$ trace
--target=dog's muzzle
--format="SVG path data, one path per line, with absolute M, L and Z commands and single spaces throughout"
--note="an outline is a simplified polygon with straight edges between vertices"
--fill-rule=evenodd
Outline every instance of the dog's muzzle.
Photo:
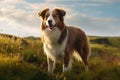
M 48 20 L 48 22 L 49 26 L 47 26 L 51 29 L 55 28 L 54 27 L 52 20 Z

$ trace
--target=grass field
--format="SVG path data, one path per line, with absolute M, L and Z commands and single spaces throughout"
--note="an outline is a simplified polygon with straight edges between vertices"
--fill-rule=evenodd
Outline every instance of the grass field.
M 89 60 L 90 66 L 90 70 L 87 72 L 84 71 L 84 67 L 82 62 L 79 62 L 76 60 L 73 61 L 73 68 L 71 71 L 64 73 L 62 73 L 62 65 L 58 63 L 54 74 L 52 75 L 47 73 L 47 63 L 45 54 L 43 53 L 42 44 L 40 38 L 29 37 L 23 38 L 18 37 L 10 35 L 2 34 L 0 34 L 0 80 L 120 80 L 120 41 L 120 37 L 103 37 L 89 36 L 91 44 L 91 52 L 92 50 L 91 56 Z

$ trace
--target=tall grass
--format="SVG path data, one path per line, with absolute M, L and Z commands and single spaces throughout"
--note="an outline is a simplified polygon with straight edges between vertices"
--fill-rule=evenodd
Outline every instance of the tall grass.
M 120 50 L 118 46 L 115 46 L 117 42 L 114 45 L 114 46 L 103 44 L 99 44 L 97 43 L 91 44 L 92 52 L 92 54 L 94 54 L 91 58 L 90 56 L 89 65 L 89 71 L 87 72 L 84 71 L 84 66 L 82 62 L 77 62 L 75 59 L 73 62 L 73 67 L 71 71 L 64 73 L 62 73 L 62 64 L 57 64 L 54 74 L 52 75 L 48 73 L 47 72 L 47 63 L 45 54 L 43 53 L 42 44 L 40 40 L 41 39 L 34 39 L 24 38 L 24 40 L 21 39 L 23 38 L 19 38 L 15 40 L 13 39 L 15 38 L 8 38 L 0 37 L 0 80 L 120 80 Z M 97 39 L 97 37 L 92 37 L 92 39 Z M 111 41 L 109 42 L 114 42 L 110 39 Z M 21 42 L 24 41 L 25 39 L 25 42 Z
M 44 69 L 43 71 L 40 67 L 36 67 L 35 65 L 27 63 L 28 62 L 24 62 L 20 63 L 18 60 L 18 57 L 17 56 L 11 57 L 13 58 L 6 56 L 2 56 L 1 54 L 0 59 L 0 80 L 45 80 L 50 79 L 48 80 L 53 80 L 53 76 L 52 78 L 49 74 L 48 75 Z

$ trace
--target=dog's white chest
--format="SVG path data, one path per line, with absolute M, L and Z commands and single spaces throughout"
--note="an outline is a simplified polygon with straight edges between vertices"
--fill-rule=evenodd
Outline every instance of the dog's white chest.
M 64 51 L 65 49 L 63 45 L 55 44 L 57 45 L 50 45 L 45 43 L 44 46 L 44 50 L 47 56 L 53 60 L 54 61 L 58 61 L 56 59 L 62 60 L 62 59 L 64 55 Z
M 54 31 L 56 32 L 52 31 L 54 32 L 46 32 L 44 35 L 44 39 L 45 41 L 43 46 L 44 50 L 44 51 L 48 57 L 52 59 L 54 61 L 58 61 L 63 60 L 65 48 L 66 48 L 67 40 L 67 35 L 66 37 L 60 45 L 58 42 L 59 37 L 60 39 L 61 32 L 59 32 L 59 30 Z
M 57 28 L 55 26 L 54 30 L 49 30 L 48 28 L 42 32 L 42 34 L 44 37 L 44 39 L 47 44 L 56 43 L 57 43 L 58 40 L 61 34 L 61 31 Z

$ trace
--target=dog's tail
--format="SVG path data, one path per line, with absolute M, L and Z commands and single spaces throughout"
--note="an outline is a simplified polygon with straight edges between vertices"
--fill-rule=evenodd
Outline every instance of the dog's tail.
M 85 52 L 87 56 L 86 55 L 87 59 L 87 61 L 90 57 L 91 53 L 90 42 L 88 38 L 87 37 L 86 46 L 83 50 L 84 54 Z

